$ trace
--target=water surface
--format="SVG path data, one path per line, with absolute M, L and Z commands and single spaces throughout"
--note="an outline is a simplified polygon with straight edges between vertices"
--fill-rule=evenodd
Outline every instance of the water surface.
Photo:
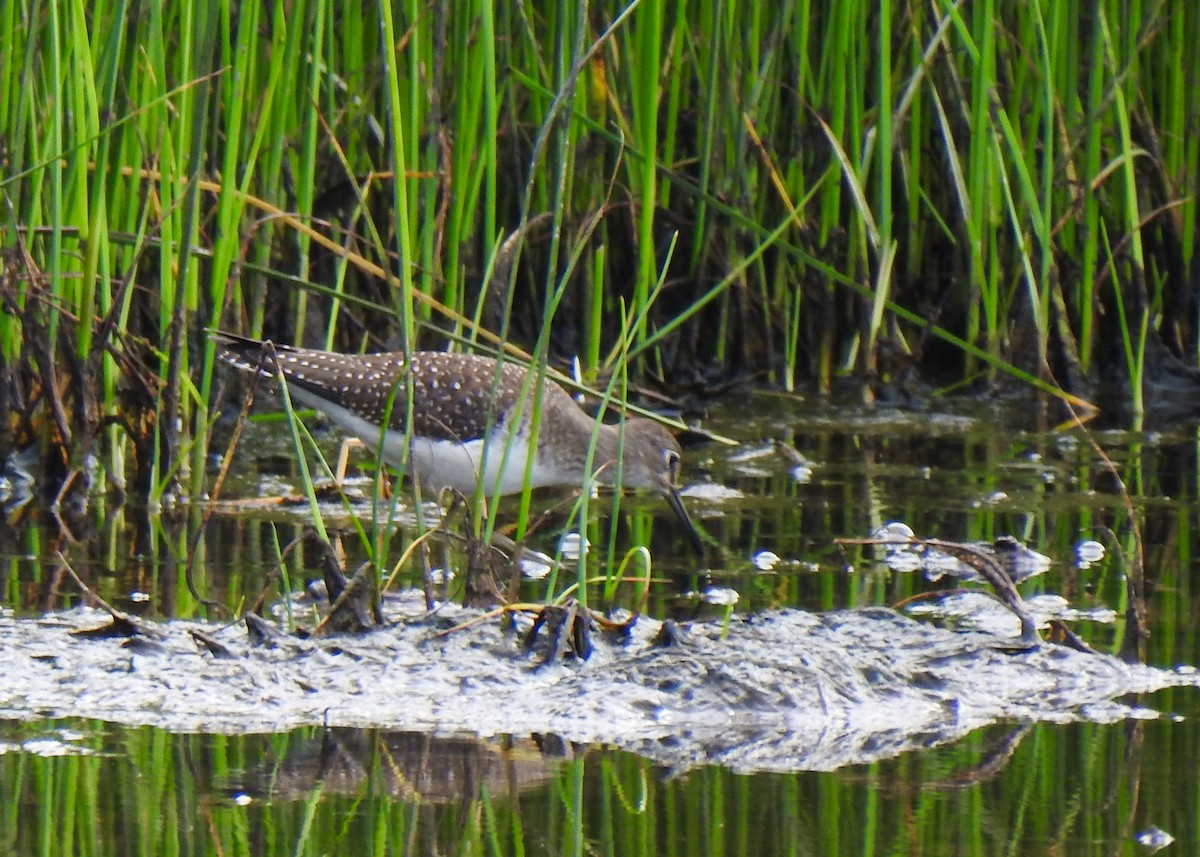
M 475 736 L 451 732 L 328 729 L 314 724 L 267 734 L 190 734 L 69 717 L 8 719 L 0 727 L 0 779 L 6 796 L 0 843 L 14 853 L 340 853 L 369 850 L 391 853 L 854 854 L 1146 853 L 1136 837 L 1156 827 L 1174 836 L 1177 853 L 1192 853 L 1200 843 L 1195 779 L 1197 690 L 1184 687 L 1121 700 L 1127 715 L 1112 722 L 996 722 L 957 738 L 829 771 L 748 774 L 718 764 L 668 765 L 659 758 L 539 733 Z M 723 549 L 698 565 L 656 498 L 626 499 L 614 522 L 602 497 L 592 503 L 591 543 L 649 543 L 657 581 L 648 607 L 656 616 L 720 621 L 734 592 L 738 615 L 780 608 L 826 611 L 900 604 L 937 607 L 941 591 L 980 587 L 887 570 L 874 549 L 835 541 L 866 537 L 887 521 L 901 520 L 922 536 L 967 541 L 1012 535 L 1054 560 L 1049 572 L 1022 585 L 1024 596 L 1058 595 L 1085 617 L 1071 625 L 1094 649 L 1112 654 L 1126 641 L 1126 574 L 1140 545 L 1144 558 L 1150 637 L 1143 647 L 1145 663 L 1161 667 L 1200 663 L 1192 593 L 1197 460 L 1194 431 L 1137 433 L 1096 428 L 1092 437 L 1119 468 L 1119 483 L 1084 433 L 1039 425 L 1027 404 L 968 403 L 920 413 L 754 396 L 712 415 L 705 427 L 744 441 L 736 449 L 714 444 L 688 448 L 688 508 Z M 188 590 L 188 566 L 198 594 L 234 608 L 279 594 L 277 552 L 302 533 L 305 509 L 214 516 L 193 547 L 203 508 L 153 516 L 99 502 L 71 543 L 43 512 L 24 509 L 0 536 L 3 609 L 22 616 L 73 607 L 84 601 L 56 558 L 56 550 L 88 586 L 119 609 L 150 618 L 219 618 Z M 286 444 L 264 429 L 251 432 L 226 498 L 292 485 Z M 307 545 L 287 555 L 285 578 L 294 586 L 318 573 L 319 556 Z M 1100 563 L 1079 568 L 1076 546 L 1092 538 L 1108 547 Z M 562 517 L 553 517 L 530 541 L 553 554 Z M 807 468 L 776 454 L 763 439 L 781 439 L 802 453 Z M 925 612 L 919 620 L 966 630 L 971 617 L 942 620 Z M 544 598 L 545 582 L 527 581 L 525 595 Z M 761 569 L 763 550 L 781 558 L 769 571 Z M 621 587 L 615 601 L 630 605 L 631 587 Z M 390 554 L 397 557 L 408 537 L 403 529 Z M 362 550 L 346 539 L 351 564 Z

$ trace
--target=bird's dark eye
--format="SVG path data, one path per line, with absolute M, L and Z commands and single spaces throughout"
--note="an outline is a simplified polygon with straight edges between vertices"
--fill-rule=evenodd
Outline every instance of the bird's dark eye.
M 681 459 L 679 454 L 673 451 L 668 450 L 665 454 L 665 462 L 668 473 L 672 481 L 675 481 L 678 475 L 680 466 Z

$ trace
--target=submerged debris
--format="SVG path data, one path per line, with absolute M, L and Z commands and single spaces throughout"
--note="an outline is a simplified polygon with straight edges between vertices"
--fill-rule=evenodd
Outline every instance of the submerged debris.
M 772 445 L 775 452 L 791 466 L 790 473 L 794 481 L 800 484 L 807 484 L 812 480 L 814 467 L 812 463 L 793 447 L 780 440 L 775 440 Z
M 771 571 L 781 561 L 781 557 L 772 551 L 768 550 L 763 550 L 756 553 L 752 558 L 752 562 L 756 569 L 763 571 Z
M 341 586 L 328 613 L 314 631 L 317 636 L 340 632 L 359 632 L 369 630 L 383 621 L 376 600 L 376 570 L 370 563 L 364 563 L 350 580 Z M 328 587 L 330 578 L 327 573 L 326 583 Z M 329 592 L 333 597 L 333 588 Z
M 80 629 L 72 632 L 73 636 L 88 639 L 94 639 L 131 638 L 139 635 L 148 636 L 148 632 L 142 624 L 126 614 L 114 610 L 110 615 L 110 620 L 106 625 Z
M 907 525 L 900 522 L 891 522 L 873 533 L 870 542 L 881 544 L 885 549 L 883 560 L 890 570 L 902 573 L 921 571 L 933 582 L 949 576 L 968 582 L 990 582 L 989 573 L 998 566 L 1012 583 L 1018 584 L 1045 573 L 1051 566 L 1050 558 L 1029 548 L 1014 537 L 1002 536 L 991 542 L 962 543 L 933 539 L 919 539 Z
M 1136 841 L 1150 850 L 1152 853 L 1161 850 L 1174 843 L 1175 839 L 1172 835 L 1153 824 L 1151 827 L 1140 833 L 1136 836 Z
M 1005 536 L 990 544 L 973 544 L 936 539 L 918 539 L 910 527 L 901 522 L 891 522 L 878 530 L 867 540 L 838 540 L 842 544 L 872 544 L 884 546 L 886 552 L 884 561 L 892 570 L 911 571 L 924 567 L 928 577 L 935 580 L 947 572 L 967 580 L 981 580 L 989 584 L 997 596 L 1019 621 L 1021 629 L 1020 645 L 1031 646 L 1039 642 L 1037 624 L 1028 606 L 1014 585 L 1029 575 L 1024 573 L 1043 564 L 1031 558 L 1045 559 L 1045 567 L 1049 567 L 1049 559 L 1030 550 L 1014 538 Z M 936 576 L 929 573 L 932 566 L 940 570 Z
M 565 605 L 546 605 L 535 616 L 533 624 L 525 635 L 525 647 L 532 650 L 537 642 L 539 630 L 545 629 L 551 641 L 550 651 L 544 657 L 544 663 L 560 661 L 570 655 L 585 660 L 591 656 L 593 649 L 591 635 L 597 628 L 595 621 L 576 599 L 570 599 Z
M 1103 560 L 1106 554 L 1105 546 L 1097 541 L 1088 539 L 1076 545 L 1076 567 L 1082 570 L 1089 568 Z

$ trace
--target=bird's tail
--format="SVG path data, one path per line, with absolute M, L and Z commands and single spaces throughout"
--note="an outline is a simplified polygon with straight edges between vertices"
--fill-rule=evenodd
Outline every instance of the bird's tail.
M 210 329 L 207 334 L 217 347 L 216 355 L 219 360 L 242 371 L 251 372 L 258 372 L 271 377 L 275 377 L 273 355 L 277 347 L 270 340 L 264 341 L 218 330 Z

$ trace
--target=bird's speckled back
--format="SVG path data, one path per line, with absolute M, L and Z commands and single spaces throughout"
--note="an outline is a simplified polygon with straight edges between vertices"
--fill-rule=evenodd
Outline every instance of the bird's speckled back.
M 479 437 L 519 400 L 529 372 L 515 363 L 501 363 L 491 357 L 445 352 L 414 352 L 407 363 L 403 352 L 351 355 L 275 345 L 221 333 L 217 339 L 223 360 L 243 370 L 261 370 L 267 377 L 275 377 L 275 363 L 294 389 L 306 391 L 349 410 L 376 426 L 389 414 L 391 428 L 404 431 L 409 401 L 407 385 L 412 384 L 413 434 L 435 440 L 468 441 Z M 544 383 L 543 406 L 558 399 L 556 406 L 579 410 L 568 394 L 552 382 Z M 528 419 L 528 405 L 523 415 Z

